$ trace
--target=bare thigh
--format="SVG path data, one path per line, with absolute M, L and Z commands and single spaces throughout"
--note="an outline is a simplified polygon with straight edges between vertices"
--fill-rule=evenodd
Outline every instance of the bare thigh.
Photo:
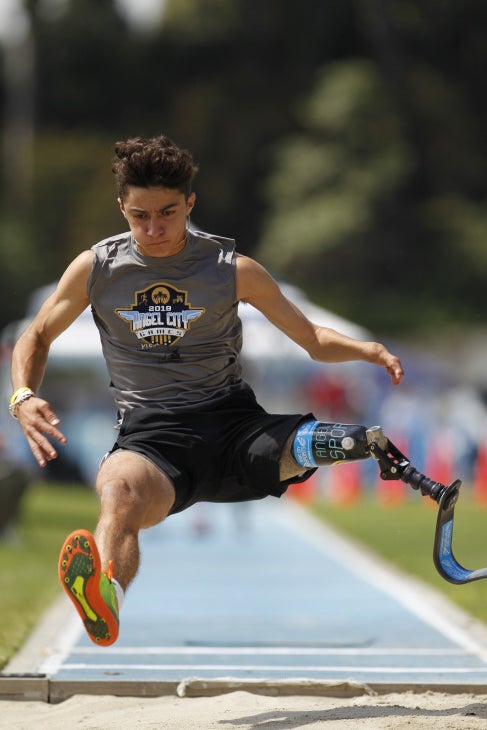
M 159 523 L 167 516 L 175 500 L 175 492 L 171 479 L 147 458 L 135 452 L 126 450 L 118 450 L 106 458 L 102 464 L 97 476 L 96 487 L 100 500 L 102 516 L 105 511 L 115 514 L 125 526 L 137 529 L 147 528 Z

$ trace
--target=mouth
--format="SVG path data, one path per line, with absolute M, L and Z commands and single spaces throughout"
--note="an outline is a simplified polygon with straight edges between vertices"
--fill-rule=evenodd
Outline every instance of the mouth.
M 157 240 L 151 239 L 152 240 L 144 241 L 138 241 L 138 244 L 144 246 L 150 247 L 151 246 L 166 245 L 170 243 L 171 242 L 165 239 L 161 240 Z

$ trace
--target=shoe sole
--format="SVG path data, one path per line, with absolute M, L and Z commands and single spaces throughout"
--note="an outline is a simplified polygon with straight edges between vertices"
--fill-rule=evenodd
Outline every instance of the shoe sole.
M 100 558 L 93 535 L 89 531 L 81 529 L 73 532 L 67 537 L 62 547 L 59 559 L 59 576 L 64 589 L 74 605 L 81 618 L 90 639 L 99 646 L 109 646 L 117 640 L 119 630 L 118 621 L 101 595 L 99 587 L 102 571 Z

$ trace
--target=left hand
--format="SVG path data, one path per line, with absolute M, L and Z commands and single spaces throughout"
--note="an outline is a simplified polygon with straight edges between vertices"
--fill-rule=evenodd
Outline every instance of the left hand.
M 404 370 L 401 362 L 399 358 L 388 351 L 386 347 L 378 343 L 375 343 L 376 347 L 376 351 L 370 361 L 371 362 L 379 366 L 385 367 L 391 379 L 393 385 L 399 385 L 403 379 L 404 375 Z

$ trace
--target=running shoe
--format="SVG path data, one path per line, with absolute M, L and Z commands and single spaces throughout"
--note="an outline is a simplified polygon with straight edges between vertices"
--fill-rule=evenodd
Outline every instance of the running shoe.
M 111 580 L 111 564 L 109 572 L 102 571 L 99 553 L 93 535 L 87 530 L 81 529 L 73 532 L 66 538 L 59 557 L 59 577 L 64 588 L 81 618 L 90 639 L 99 646 L 107 646 L 112 644 L 117 640 L 119 631 L 118 604 L 115 587 Z

